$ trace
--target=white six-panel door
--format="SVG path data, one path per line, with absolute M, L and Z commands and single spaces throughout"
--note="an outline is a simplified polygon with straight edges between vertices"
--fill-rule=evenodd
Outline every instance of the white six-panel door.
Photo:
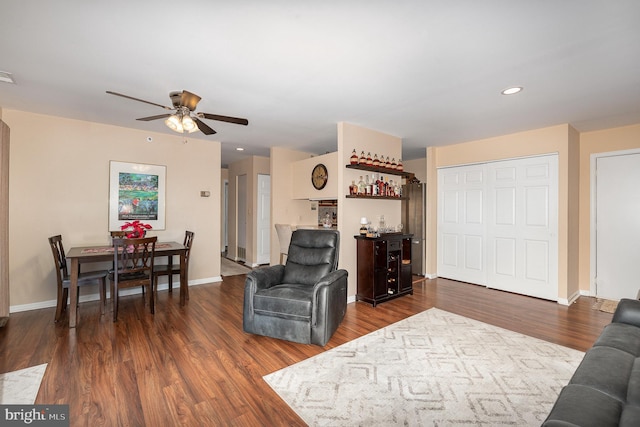
M 599 297 L 612 299 L 635 298 L 639 290 L 640 264 L 639 260 L 640 246 L 640 153 L 601 154 L 596 159 L 596 182 L 595 201 L 596 205 L 595 226 L 596 231 L 595 248 L 596 267 L 595 294 Z
M 476 284 L 486 284 L 485 253 L 485 229 L 484 210 L 485 174 L 483 165 L 472 165 L 438 170 L 438 272 L 439 276 Z
M 557 187 L 557 155 L 544 156 L 441 169 L 438 172 L 438 276 L 557 301 L 558 277 L 557 221 L 558 198 Z
M 557 237 L 558 217 L 557 170 L 557 155 L 505 161 L 488 164 L 488 190 L 487 253 L 487 285 L 490 287 L 546 299 L 557 300 L 558 290 L 558 258 Z

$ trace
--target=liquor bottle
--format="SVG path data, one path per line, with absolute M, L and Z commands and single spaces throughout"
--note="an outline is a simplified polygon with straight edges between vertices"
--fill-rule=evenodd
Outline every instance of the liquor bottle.
M 395 170 L 397 169 L 397 163 L 395 162 L 395 158 L 392 158 L 391 164 L 390 165 L 390 169 Z
M 372 182 L 371 195 L 374 196 L 378 196 L 378 186 L 377 184 L 378 180 L 376 175 L 378 174 L 374 173 L 371 176 L 371 184 Z
M 358 184 L 358 195 L 364 195 L 365 193 L 365 184 L 361 175 Z
M 399 158 L 397 166 L 397 170 L 399 171 L 403 171 L 404 170 L 401 158 Z
M 358 156 L 355 149 L 354 148 L 351 156 L 350 159 L 350 164 L 353 165 L 358 164 Z
M 380 165 L 380 160 L 378 158 L 377 154 L 374 154 L 374 157 L 372 162 L 372 166 L 377 167 L 381 166 Z
M 359 159 L 359 164 L 365 165 L 366 163 L 366 158 L 364 154 L 364 151 L 362 151 Z
M 381 196 L 385 196 L 384 179 L 383 175 L 382 177 L 381 175 L 378 181 L 378 195 Z
M 367 154 L 366 163 L 367 165 L 371 166 L 373 162 L 372 159 L 370 152 Z

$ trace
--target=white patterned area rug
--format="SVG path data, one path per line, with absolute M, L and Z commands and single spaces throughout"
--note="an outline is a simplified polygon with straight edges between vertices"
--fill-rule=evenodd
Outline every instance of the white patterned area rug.
M 265 376 L 265 380 L 305 422 L 312 426 L 452 426 L 464 425 L 485 426 L 509 425 L 520 426 L 539 426 L 546 418 L 562 387 L 566 385 L 583 357 L 584 353 L 433 308 L 303 361 Z
M 47 366 L 47 363 L 15 371 L 0 374 L 0 404 L 24 404 L 29 405 L 34 404 Z

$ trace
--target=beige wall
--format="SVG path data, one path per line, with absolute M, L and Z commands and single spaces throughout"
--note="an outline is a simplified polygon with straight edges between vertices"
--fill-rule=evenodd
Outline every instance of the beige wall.
M 411 172 L 415 174 L 416 179 L 417 179 L 422 183 L 427 183 L 427 160 L 425 156 L 425 158 L 421 158 L 407 161 L 403 161 L 403 166 L 405 171 Z M 425 151 L 426 154 L 426 148 Z
M 258 174 L 270 175 L 270 161 L 268 157 L 253 156 L 229 165 L 229 201 L 228 236 L 229 244 L 228 257 L 234 259 L 238 259 L 237 248 L 237 241 L 238 226 L 237 215 L 246 215 L 246 258 L 245 262 L 249 265 L 255 266 L 257 258 L 257 223 L 256 219 L 257 197 L 257 186 Z M 237 178 L 242 175 L 247 175 L 246 213 L 237 212 L 237 200 L 239 196 L 237 188 Z M 273 192 L 273 182 L 272 185 L 272 194 Z
M 591 156 L 594 154 L 627 150 L 640 149 L 640 124 L 635 125 L 590 132 L 580 134 L 579 177 L 579 209 L 580 213 L 578 237 L 579 241 L 579 278 L 580 290 L 587 295 L 590 291 L 592 278 L 590 277 L 591 247 L 591 199 Z
M 372 154 L 385 155 L 397 159 L 401 157 L 402 145 L 401 138 L 368 129 L 347 123 L 341 122 L 338 126 L 338 156 L 340 176 L 338 184 L 338 228 L 341 234 L 340 257 L 340 268 L 348 270 L 348 296 L 352 297 L 356 295 L 357 275 L 357 265 L 356 242 L 353 236 L 358 235 L 360 226 L 359 222 L 361 217 L 367 217 L 376 227 L 380 216 L 384 215 L 387 224 L 395 226 L 401 222 L 401 202 L 397 200 L 355 199 L 344 198 L 348 193 L 348 188 L 352 181 L 358 181 L 360 176 L 366 173 L 363 171 L 344 168 L 349 163 L 353 148 L 359 153 L 363 150 Z M 397 180 L 399 176 L 387 175 L 390 179 Z
M 274 224 L 283 224 L 300 225 L 317 223 L 317 211 L 311 211 L 311 202 L 307 200 L 294 199 L 293 195 L 294 177 L 292 169 L 292 165 L 299 161 L 312 157 L 312 153 L 297 151 L 273 146 L 270 151 L 271 173 L 271 256 L 271 265 L 279 264 L 279 257 L 280 249 Z
M 195 236 L 190 264 L 190 284 L 220 280 L 219 248 L 220 244 L 220 143 L 211 140 L 191 139 L 185 145 L 183 136 L 144 131 L 5 109 L 3 118 L 11 128 L 10 214 L 10 265 L 11 299 L 14 309 L 36 308 L 55 304 L 56 291 L 53 261 L 46 237 L 61 233 L 66 247 L 108 243 L 109 160 L 166 165 L 166 230 L 153 230 L 149 235 L 157 235 L 160 240 L 183 240 L 185 229 L 194 230 Z M 200 197 L 200 190 L 210 191 L 211 197 Z M 154 142 L 146 142 L 149 135 Z

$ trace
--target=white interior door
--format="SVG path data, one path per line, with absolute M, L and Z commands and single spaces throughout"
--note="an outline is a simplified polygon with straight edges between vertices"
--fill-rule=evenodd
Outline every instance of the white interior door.
M 553 155 L 497 162 L 487 164 L 487 182 L 490 189 L 487 193 L 487 245 L 487 283 L 489 287 L 546 299 L 557 300 L 558 292 L 558 241 L 557 237 L 558 221 L 558 155 Z
M 640 273 L 640 152 L 635 154 L 613 155 L 596 158 L 596 193 L 595 197 L 596 207 L 596 268 L 595 293 L 598 297 L 618 300 L 622 298 L 636 298 L 639 289 L 638 280 Z
M 257 221 L 257 246 L 258 250 L 257 257 L 257 264 L 269 264 L 270 260 L 270 237 L 271 233 L 270 222 L 270 204 L 271 200 L 270 183 L 270 175 L 258 174 L 258 186 Z
M 237 243 L 237 260 L 246 261 L 247 238 L 246 240 L 247 232 L 247 175 L 239 175 L 237 178 L 237 207 L 236 211 L 237 221 L 237 228 L 236 232 L 237 238 L 236 245 Z
M 483 165 L 472 165 L 438 170 L 438 255 L 438 276 L 476 284 L 486 284 L 485 258 L 484 253 L 485 244 L 484 199 L 485 183 Z

